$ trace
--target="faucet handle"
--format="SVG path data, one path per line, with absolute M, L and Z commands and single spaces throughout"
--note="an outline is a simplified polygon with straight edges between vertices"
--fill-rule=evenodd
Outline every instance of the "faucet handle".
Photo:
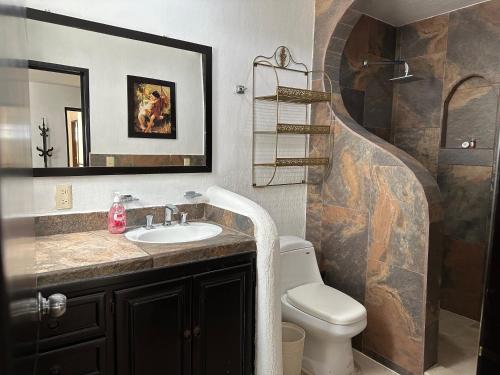
M 132 196 L 134 195 L 128 194 L 122 194 L 118 192 L 115 192 L 115 195 L 118 195 L 121 203 L 126 203 L 136 201 L 140 200 L 139 199 L 139 198 Z
M 146 216 L 146 229 L 152 229 L 153 225 L 152 226 L 153 222 L 153 215 L 151 214 L 147 215 Z
M 202 194 L 198 193 L 195 191 L 186 191 L 184 195 L 184 199 L 185 198 L 189 200 L 202 196 Z
M 181 212 L 180 215 L 180 224 L 182 225 L 187 224 L 187 217 L 188 213 L 186 212 Z

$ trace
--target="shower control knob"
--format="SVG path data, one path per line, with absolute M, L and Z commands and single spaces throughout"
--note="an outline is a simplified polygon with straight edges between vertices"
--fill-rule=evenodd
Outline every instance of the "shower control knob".
M 40 319 L 43 317 L 47 316 L 51 318 L 57 318 L 61 316 L 66 312 L 67 302 L 67 297 L 63 294 L 58 293 L 50 295 L 48 298 L 44 298 L 41 293 L 38 293 L 39 309 L 39 315 Z

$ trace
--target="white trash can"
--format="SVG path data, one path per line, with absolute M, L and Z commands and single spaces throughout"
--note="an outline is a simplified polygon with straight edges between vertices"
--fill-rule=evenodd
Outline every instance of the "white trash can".
M 303 353 L 304 347 L 305 333 L 304 329 L 292 323 L 286 322 L 282 322 L 282 343 L 283 365 L 283 375 L 301 375 Z

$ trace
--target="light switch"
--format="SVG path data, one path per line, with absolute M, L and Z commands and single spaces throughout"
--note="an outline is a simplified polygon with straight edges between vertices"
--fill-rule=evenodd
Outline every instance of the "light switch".
M 67 184 L 69 185 L 57 185 L 56 188 L 56 193 L 55 197 L 56 205 L 56 209 L 60 210 L 64 209 L 68 209 L 72 208 L 72 185 Z

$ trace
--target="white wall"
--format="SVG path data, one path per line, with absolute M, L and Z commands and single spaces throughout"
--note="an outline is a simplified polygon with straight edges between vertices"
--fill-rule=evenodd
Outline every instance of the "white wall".
M 97 154 L 135 154 L 144 155 L 171 154 L 204 155 L 204 114 L 202 69 L 201 54 L 129 39 L 106 35 L 79 29 L 32 20 L 28 20 L 28 56 L 32 60 L 85 68 L 89 70 L 90 124 L 91 152 Z M 175 82 L 177 139 L 145 139 L 128 137 L 127 75 L 137 76 Z
M 255 200 L 270 212 L 282 234 L 286 233 L 303 235 L 305 230 L 305 186 L 291 186 L 256 189 L 251 187 L 251 91 L 244 95 L 234 95 L 235 84 L 252 85 L 252 59 L 259 54 L 271 54 L 278 45 L 288 45 L 296 59 L 311 66 L 312 60 L 314 9 L 314 0 L 151 0 L 147 1 L 125 0 L 86 0 L 27 0 L 27 6 L 87 19 L 213 46 L 213 152 L 214 170 L 212 174 L 191 174 L 39 178 L 35 182 L 36 195 L 35 199 L 36 213 L 55 213 L 54 192 L 56 183 L 73 183 L 73 211 L 105 210 L 109 207 L 114 190 L 133 193 L 140 197 L 142 205 L 157 205 L 169 202 L 178 203 L 183 202 L 182 193 L 187 190 L 205 191 L 209 186 L 216 184 Z
M 48 167 L 68 167 L 67 150 L 67 137 L 66 128 L 65 107 L 81 108 L 81 93 L 79 87 L 50 83 L 29 81 L 30 108 L 30 112 L 32 135 L 31 133 L 33 167 L 44 167 L 43 157 L 40 157 L 36 147 L 43 148 L 43 142 L 38 126 L 42 126 L 42 118 L 45 118 L 45 124 L 49 129 L 47 141 L 47 149 L 53 147 L 52 157 L 48 157 Z

